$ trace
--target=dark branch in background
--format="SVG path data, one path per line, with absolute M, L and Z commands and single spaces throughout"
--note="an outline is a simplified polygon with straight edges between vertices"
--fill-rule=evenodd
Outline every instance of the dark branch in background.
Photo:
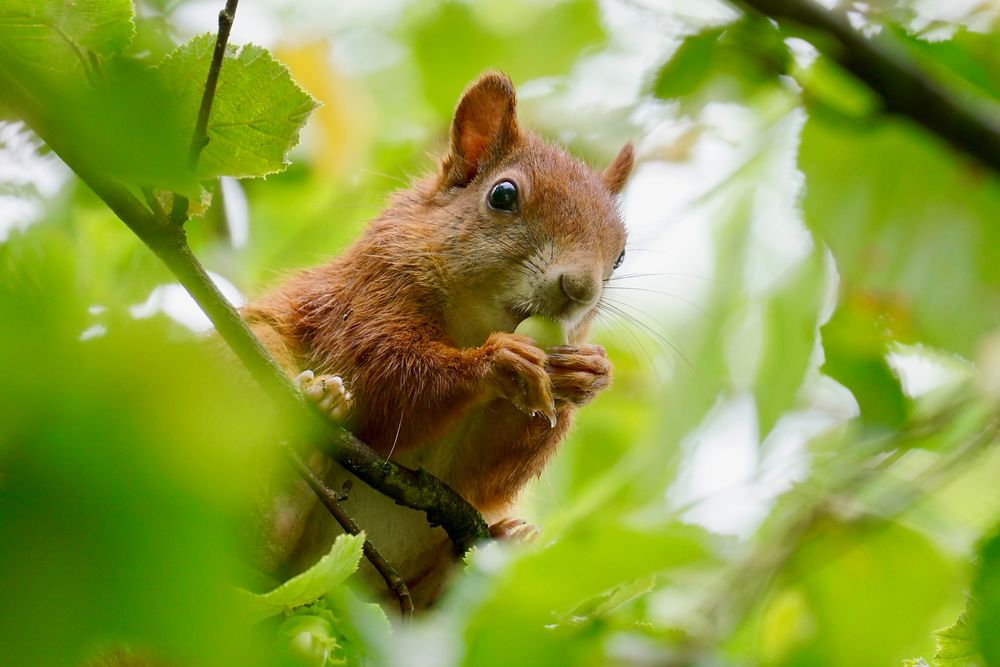
M 1000 172 L 1000 110 L 990 109 L 984 100 L 981 110 L 975 102 L 941 86 L 909 59 L 901 46 L 886 35 L 871 40 L 850 26 L 846 18 L 828 10 L 810 0 L 739 0 L 744 4 L 774 19 L 791 21 L 834 38 L 841 47 L 834 52 L 823 52 L 867 84 L 883 99 L 888 110 L 908 117 L 988 167 Z M 813 43 L 817 48 L 824 50 L 823 43 Z
M 354 535 L 360 533 L 359 527 L 340 505 L 342 498 L 313 473 L 291 446 L 284 444 L 285 452 L 292 466 L 305 481 L 332 515 L 347 533 Z M 368 561 L 376 568 L 388 587 L 398 598 L 401 612 L 404 617 L 411 616 L 414 608 L 408 588 L 397 570 L 383 558 L 373 545 L 370 539 L 366 539 L 363 546 L 363 552 Z
M 238 3 L 238 0 L 228 0 L 225 7 L 218 15 L 218 30 L 211 62 L 203 92 L 198 115 L 189 150 L 191 169 L 195 172 L 202 149 L 208 144 L 207 127 L 226 50 Z M 173 224 L 182 224 L 186 218 L 189 203 L 186 197 L 176 195 L 171 214 Z

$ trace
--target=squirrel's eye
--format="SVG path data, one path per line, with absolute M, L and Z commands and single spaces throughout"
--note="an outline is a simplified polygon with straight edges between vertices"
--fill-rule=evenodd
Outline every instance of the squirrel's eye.
M 518 190 L 516 185 L 511 181 L 507 180 L 503 180 L 494 185 L 489 194 L 488 203 L 491 208 L 502 211 L 512 212 L 516 210 L 518 199 Z
M 623 249 L 619 256 L 615 261 L 613 265 L 613 270 L 617 270 L 623 263 L 625 258 L 625 250 Z

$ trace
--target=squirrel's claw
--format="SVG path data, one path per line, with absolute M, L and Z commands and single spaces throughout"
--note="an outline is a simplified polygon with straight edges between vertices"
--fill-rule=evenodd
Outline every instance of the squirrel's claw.
M 352 396 L 351 392 L 347 390 L 341 377 L 327 374 L 317 376 L 309 369 L 299 374 L 294 380 L 299 387 L 305 397 L 314 403 L 333 420 L 339 422 L 344 420 L 350 411 Z
M 540 414 L 547 418 L 551 426 L 555 427 L 557 423 L 557 415 L 552 383 L 546 370 L 546 354 L 529 339 L 520 335 L 500 332 L 493 334 L 485 345 L 490 351 L 490 362 L 492 366 L 489 375 L 494 395 L 508 399 L 520 410 L 531 417 Z
M 546 361 L 546 369 L 551 380 L 553 393 L 557 401 L 576 406 L 585 404 L 610 385 L 612 370 L 611 364 L 603 348 L 597 345 L 582 345 L 578 347 L 563 346 L 549 349 Z

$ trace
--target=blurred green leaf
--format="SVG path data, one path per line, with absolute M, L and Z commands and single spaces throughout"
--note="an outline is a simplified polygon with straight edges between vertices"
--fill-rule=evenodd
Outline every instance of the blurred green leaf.
M 654 87 L 654 91 L 657 96 L 668 99 L 689 95 L 699 89 L 707 80 L 712 73 L 713 65 L 713 57 L 724 28 L 712 28 L 686 37 L 679 47 L 658 73 Z
M 975 32 L 960 26 L 949 39 L 931 41 L 914 36 L 900 30 L 894 30 L 894 36 L 901 40 L 920 61 L 924 65 L 959 88 L 963 93 L 970 92 L 1000 102 L 1000 31 Z
M 934 659 L 934 667 L 973 667 L 982 663 L 976 647 L 974 633 L 969 624 L 968 611 L 963 609 L 955 623 L 934 633 L 936 648 Z
M 90 56 L 107 57 L 120 54 L 131 42 L 135 32 L 133 6 L 131 0 L 6 0 L 0 7 L 0 60 L 4 55 L 25 66 L 54 71 L 84 70 L 93 67 Z
M 994 249 L 1000 245 L 1000 226 L 994 224 L 1000 214 L 1000 180 L 939 145 L 922 131 L 901 121 L 887 120 L 864 126 L 838 121 L 816 109 L 804 128 L 799 163 L 808 180 L 803 208 L 807 222 L 831 248 L 841 275 L 845 294 L 857 293 L 892 304 L 896 318 L 908 323 L 908 337 L 968 356 L 982 335 L 1000 325 L 1000 263 L 995 261 Z
M 75 665 L 108 642 L 125 641 L 168 661 L 194 665 L 257 664 L 258 639 L 239 624 L 233 564 L 245 547 L 240 535 L 259 472 L 275 464 L 268 453 L 276 426 L 259 406 L 260 396 L 232 377 L 230 366 L 202 343 L 176 341 L 158 322 L 126 322 L 81 336 L 89 324 L 86 282 L 69 244 L 51 244 L 42 251 L 0 243 L 0 361 L 6 386 L 17 387 L 0 401 L 0 577 L 5 602 L 0 607 L 0 640 L 6 664 Z
M 822 371 L 848 388 L 858 402 L 861 415 L 867 425 L 884 428 L 899 427 L 905 420 L 908 413 L 909 400 L 903 392 L 900 382 L 888 364 L 887 359 L 889 340 L 907 340 L 906 322 L 899 322 L 891 303 L 885 303 L 875 295 L 868 296 L 847 292 L 831 319 L 822 329 L 825 362 Z
M 289 579 L 281 585 L 265 594 L 257 594 L 241 591 L 246 607 L 246 616 L 250 622 L 256 622 L 317 600 L 344 581 L 357 570 L 365 540 L 364 533 L 356 535 L 340 534 L 331 547 L 330 551 L 306 571 Z
M 630 597 L 644 589 L 651 575 L 704 562 L 709 557 L 702 530 L 681 525 L 655 526 L 647 529 L 631 528 L 620 523 L 596 521 L 576 527 L 546 548 L 521 558 L 491 584 L 486 600 L 477 608 L 466 630 L 467 653 L 463 664 L 474 665 L 573 665 L 593 649 L 584 627 L 574 628 L 568 616 L 576 609 L 589 608 L 593 614 L 602 605 L 595 597 L 612 600 L 623 591 L 628 591 Z M 480 554 L 476 561 L 490 560 L 490 554 Z M 519 638 L 517 642 L 510 642 L 511 635 Z
M 202 152 L 196 174 L 201 180 L 230 175 L 239 178 L 262 176 L 284 170 L 288 163 L 287 152 L 297 143 L 299 130 L 318 103 L 292 79 L 285 67 L 275 60 L 267 50 L 252 44 L 239 47 L 228 45 L 208 126 L 208 143 Z M 214 46 L 215 36 L 206 33 L 179 47 L 165 58 L 157 70 L 179 110 L 180 138 L 189 142 L 194 130 Z
M 953 576 L 941 553 L 924 537 L 903 527 L 890 523 L 843 524 L 832 521 L 818 522 L 783 572 L 782 579 L 803 596 L 806 607 L 795 613 L 808 614 L 806 631 L 789 637 L 790 643 L 779 653 L 783 658 L 774 664 L 789 665 L 849 665 L 868 666 L 898 664 L 906 657 L 922 653 L 923 643 L 933 628 L 934 619 L 953 583 Z
M 980 546 L 978 569 L 972 588 L 972 597 L 976 603 L 970 619 L 977 646 L 987 667 L 997 667 L 1000 663 L 1000 532 L 996 532 Z
M 727 26 L 709 28 L 686 38 L 658 73 L 653 88 L 654 95 L 668 99 L 681 98 L 709 89 L 705 94 L 705 99 L 742 99 L 752 94 L 757 88 L 777 82 L 777 75 L 787 73 L 791 63 L 791 58 L 781 33 L 771 22 L 758 16 L 746 15 Z
M 803 89 L 803 99 L 808 104 L 822 104 L 834 111 L 848 117 L 861 120 L 870 116 L 881 109 L 882 103 L 879 97 L 869 87 L 827 56 L 819 55 L 811 65 L 805 68 L 796 68 L 793 73 Z
M 430 104 L 443 117 L 451 112 L 462 89 L 486 69 L 501 69 L 519 83 L 538 77 L 564 73 L 585 49 L 599 47 L 606 39 L 597 3 L 593 0 L 567 0 L 550 4 L 511 0 L 491 4 L 506 20 L 489 10 L 486 4 L 475 7 L 467 3 L 449 0 L 420 18 L 412 28 L 412 48 L 423 79 L 425 93 Z
M 817 340 L 820 309 L 826 286 L 826 275 L 821 252 L 816 248 L 782 283 L 766 301 L 764 332 L 765 346 L 754 386 L 754 394 L 757 406 L 759 430 L 762 439 L 769 432 L 780 416 L 792 406 L 805 379 Z

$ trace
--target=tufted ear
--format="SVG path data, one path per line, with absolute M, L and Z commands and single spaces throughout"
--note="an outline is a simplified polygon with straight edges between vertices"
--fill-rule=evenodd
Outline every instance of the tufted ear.
M 601 174 L 601 178 L 613 194 L 619 194 L 622 190 L 632 170 L 634 162 L 634 150 L 631 143 L 627 143 L 612 162 Z
M 465 186 L 487 167 L 504 157 L 517 140 L 519 132 L 516 117 L 516 93 L 510 79 L 502 73 L 489 72 L 471 84 L 464 92 L 457 106 L 452 124 L 450 148 L 441 165 L 441 187 Z

